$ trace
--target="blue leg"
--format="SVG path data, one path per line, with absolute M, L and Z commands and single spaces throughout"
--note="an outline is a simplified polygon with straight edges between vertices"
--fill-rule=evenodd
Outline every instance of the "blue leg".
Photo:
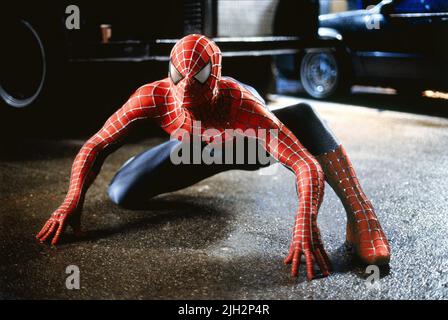
M 208 165 L 203 163 L 199 164 L 174 164 L 171 160 L 171 153 L 176 151 L 182 143 L 178 141 L 168 141 L 143 152 L 127 161 L 117 173 L 111 182 L 108 191 L 109 196 L 113 202 L 123 207 L 132 208 L 141 207 L 150 198 L 160 194 L 171 192 L 190 186 L 204 179 L 224 171 L 236 169 L 245 170 L 255 170 L 263 166 L 259 164 L 214 164 Z M 330 130 L 312 108 L 306 104 L 300 104 L 277 110 L 273 112 L 299 139 L 304 146 L 315 156 L 335 149 L 340 145 Z

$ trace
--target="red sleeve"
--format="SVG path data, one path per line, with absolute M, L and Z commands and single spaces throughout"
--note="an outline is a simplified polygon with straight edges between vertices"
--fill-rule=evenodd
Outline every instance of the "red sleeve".
M 316 259 L 320 259 L 320 252 L 324 251 L 317 226 L 317 214 L 323 199 L 324 189 L 324 173 L 318 162 L 302 145 L 294 134 L 279 120 L 257 99 L 241 88 L 239 93 L 233 92 L 234 99 L 231 116 L 235 128 L 240 129 L 248 136 L 255 136 L 262 141 L 265 148 L 272 156 L 295 174 L 298 197 L 298 209 L 295 219 L 292 242 L 289 255 L 284 261 L 288 263 L 293 262 L 292 274 L 296 276 L 301 253 L 306 254 L 308 278 L 312 278 L 313 272 L 312 253 L 317 254 Z
M 109 118 L 101 129 L 84 144 L 75 159 L 72 166 L 69 189 L 65 199 L 63 203 L 59 209 L 74 210 L 82 206 L 82 202 L 84 195 L 88 188 L 95 178 L 99 170 L 107 155 L 116 149 L 136 123 L 140 121 L 157 117 L 160 111 L 156 107 L 153 94 L 154 87 L 147 85 L 137 90 L 122 107 Z

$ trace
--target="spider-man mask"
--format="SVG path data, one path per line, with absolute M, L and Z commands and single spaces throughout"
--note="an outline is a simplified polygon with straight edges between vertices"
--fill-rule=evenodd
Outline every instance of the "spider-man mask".
M 171 52 L 169 71 L 169 75 L 176 101 L 186 107 L 203 104 L 209 102 L 216 96 L 218 91 L 217 86 L 219 80 L 221 76 L 221 51 L 213 41 L 202 35 L 193 34 L 184 37 L 176 43 Z

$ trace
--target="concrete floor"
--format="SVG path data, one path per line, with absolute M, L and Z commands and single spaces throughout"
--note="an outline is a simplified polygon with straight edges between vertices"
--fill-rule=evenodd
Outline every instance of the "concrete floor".
M 365 267 L 354 261 L 344 244 L 345 216 L 342 206 L 329 187 L 318 219 L 326 247 L 335 269 L 331 276 L 307 282 L 302 268 L 298 279 L 290 278 L 289 267 L 281 264 L 288 248 L 296 205 L 293 175 L 282 167 L 275 176 L 252 172 L 234 171 L 220 174 L 189 188 L 153 199 L 147 209 L 139 211 L 123 210 L 112 204 L 106 196 L 106 186 L 116 171 L 127 158 L 159 142 L 161 138 L 152 138 L 137 144 L 127 145 L 109 157 L 95 183 L 88 192 L 84 209 L 83 224 L 88 233 L 84 239 L 74 240 L 68 233 L 61 245 L 54 249 L 33 239 L 43 223 L 64 198 L 68 183 L 68 174 L 73 158 L 82 144 L 82 140 L 21 140 L 1 144 L 0 153 L 0 298 L 25 298 L 198 299 L 392 299 L 448 298 L 448 178 L 448 120 L 407 114 L 326 103 L 312 102 L 334 130 L 350 154 L 367 194 L 371 197 L 391 244 L 393 253 L 390 269 L 384 269 L 379 289 L 367 289 Z M 67 290 L 65 286 L 67 265 L 78 265 L 82 284 L 80 290 Z

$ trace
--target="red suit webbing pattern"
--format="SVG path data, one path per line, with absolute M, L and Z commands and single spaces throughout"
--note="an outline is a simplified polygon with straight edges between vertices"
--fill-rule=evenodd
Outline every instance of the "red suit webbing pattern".
M 324 249 L 317 223 L 317 214 L 323 199 L 324 191 L 324 173 L 318 162 L 301 144 L 291 131 L 286 127 L 257 99 L 249 91 L 232 81 L 225 81 L 220 88 L 220 92 L 228 92 L 223 95 L 231 101 L 231 111 L 232 127 L 240 130 L 255 129 L 273 129 L 273 131 L 267 131 L 265 137 L 257 137 L 261 140 L 267 140 L 264 144 L 271 155 L 295 174 L 299 201 L 293 232 L 293 239 L 289 253 L 284 263 L 292 263 L 292 275 L 296 277 L 302 253 L 305 257 L 308 277 L 310 279 L 314 277 L 313 262 L 317 262 L 323 274 L 328 275 L 330 268 L 330 262 Z
M 173 100 L 169 94 L 169 87 L 166 82 L 156 82 L 139 88 L 130 98 L 124 106 L 108 119 L 102 128 L 84 144 L 73 162 L 68 193 L 60 207 L 56 210 L 44 226 L 38 236 L 41 241 L 45 241 L 50 235 L 54 234 L 51 244 L 56 244 L 65 226 L 67 216 L 75 213 L 80 214 L 85 193 L 97 175 L 97 171 L 94 167 L 100 168 L 104 157 L 99 157 L 108 151 L 107 149 L 119 142 L 126 136 L 132 126 L 138 121 L 152 118 L 157 121 L 162 128 L 169 127 L 180 118 L 181 110 L 175 109 Z M 79 220 L 72 216 L 70 222 L 76 231 L 80 231 Z
M 265 140 L 265 147 L 275 158 L 295 174 L 299 201 L 293 232 L 293 239 L 285 263 L 292 263 L 292 274 L 296 276 L 301 257 L 305 256 L 308 279 L 314 276 L 313 263 L 316 262 L 325 276 L 330 271 L 330 262 L 325 252 L 317 225 L 317 214 L 323 198 L 324 188 L 324 173 L 318 161 L 303 147 L 299 141 L 252 93 L 235 81 L 221 78 L 221 52 L 213 42 L 201 35 L 189 35 L 178 42 L 171 52 L 170 74 L 168 78 L 143 86 L 136 91 L 124 106 L 108 119 L 103 128 L 85 143 L 78 154 L 73 164 L 68 194 L 62 204 L 52 215 L 37 236 L 41 242 L 51 238 L 52 245 L 57 243 L 66 225 L 70 224 L 76 233 L 80 233 L 80 213 L 85 193 L 97 174 L 106 155 L 118 145 L 137 122 L 147 119 L 153 120 L 169 134 L 181 129 L 185 130 L 192 135 L 197 124 L 194 120 L 201 121 L 199 131 L 202 136 L 206 129 L 214 128 L 222 138 L 226 129 L 239 129 L 245 134 L 251 136 L 256 135 L 258 139 Z M 265 136 L 259 136 L 257 132 L 247 133 L 247 129 L 271 129 L 275 132 L 267 131 Z M 177 179 L 171 176 L 166 179 Z
M 338 195 L 342 201 L 347 213 L 347 242 L 354 246 L 358 256 L 367 264 L 384 264 L 389 262 L 390 256 L 390 246 L 379 222 L 377 218 L 372 204 L 363 191 L 356 174 L 344 148 L 340 145 L 336 150 L 317 156 L 326 174 L 326 179 Z

